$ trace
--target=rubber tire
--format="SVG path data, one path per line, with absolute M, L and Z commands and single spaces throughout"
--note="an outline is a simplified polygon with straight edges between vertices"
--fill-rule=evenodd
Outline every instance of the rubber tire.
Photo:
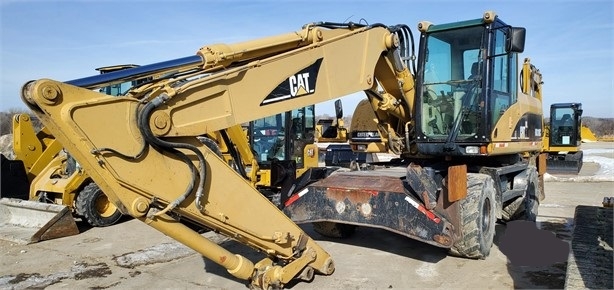
M 93 182 L 91 182 L 82 189 L 77 196 L 75 202 L 75 206 L 78 214 L 82 216 L 87 223 L 94 227 L 103 227 L 110 226 L 118 222 L 122 216 L 122 214 L 116 206 L 108 201 L 108 199 L 97 185 Z M 97 207 L 97 203 L 103 203 L 105 207 L 111 207 L 107 209 L 110 213 L 103 216 Z
M 354 234 L 357 226 L 356 225 L 352 225 L 333 222 L 314 222 L 312 223 L 314 231 L 323 236 L 333 238 L 348 238 Z
M 461 225 L 461 238 L 453 244 L 450 250 L 450 254 L 461 257 L 476 259 L 484 259 L 489 255 L 494 239 L 496 218 L 495 207 L 495 194 L 496 192 L 493 179 L 489 175 L 483 174 L 469 173 L 467 176 L 467 194 L 466 198 L 462 199 L 459 206 Z
M 516 199 L 502 210 L 502 219 L 506 222 L 517 220 L 522 220 L 535 222 L 537 217 L 540 199 L 539 197 L 541 190 L 539 178 L 537 170 L 535 167 L 528 167 L 527 182 L 528 180 L 527 187 L 524 194 Z

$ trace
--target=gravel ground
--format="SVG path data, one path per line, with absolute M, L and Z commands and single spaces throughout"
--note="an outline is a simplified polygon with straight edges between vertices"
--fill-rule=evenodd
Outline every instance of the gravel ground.
M 29 288 L 68 289 L 192 289 L 196 287 L 211 289 L 245 289 L 244 282 L 234 278 L 222 268 L 136 220 L 125 219 L 120 224 L 105 228 L 88 228 L 81 224 L 81 231 L 79 235 L 28 245 L 20 245 L 0 240 L 0 289 L 25 289 Z M 558 256 L 542 265 L 527 265 L 512 262 L 516 258 L 501 250 L 501 244 L 508 238 L 525 240 L 532 237 L 515 234 L 509 226 L 498 224 L 496 228 L 495 244 L 486 260 L 471 260 L 448 256 L 445 250 L 378 229 L 360 228 L 352 238 L 341 240 L 328 239 L 318 235 L 308 226 L 303 227 L 308 234 L 316 239 L 335 259 L 336 271 L 332 276 L 316 276 L 313 282 L 288 285 L 292 289 L 347 289 L 464 288 L 493 288 L 500 289 L 523 288 L 564 288 L 567 260 Z M 564 244 L 569 253 L 576 205 L 600 206 L 604 196 L 614 196 L 614 182 L 597 180 L 578 182 L 568 176 L 553 176 L 545 184 L 546 198 L 541 205 L 537 223 L 539 230 L 551 236 L 537 247 L 546 255 L 552 247 Z M 204 234 L 232 252 L 241 254 L 252 260 L 257 260 L 261 255 L 238 243 L 212 233 Z M 586 162 L 580 176 L 598 176 L 604 166 L 594 162 Z M 599 143 L 590 148 L 613 148 L 614 143 Z M 604 153 L 606 158 L 614 158 L 610 153 Z

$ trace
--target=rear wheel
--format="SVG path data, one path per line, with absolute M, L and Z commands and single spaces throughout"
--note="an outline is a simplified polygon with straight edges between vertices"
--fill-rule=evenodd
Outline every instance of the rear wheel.
M 314 231 L 324 236 L 334 238 L 345 238 L 349 237 L 354 234 L 357 226 L 353 225 L 331 222 L 313 222 L 313 227 Z
M 461 236 L 461 239 L 454 243 L 449 252 L 453 255 L 470 258 L 483 259 L 489 255 L 493 242 L 496 218 L 495 215 L 495 194 L 494 181 L 490 176 L 483 174 L 477 174 L 469 173 L 467 176 L 467 197 L 460 201 Z
M 76 198 L 75 204 L 78 214 L 82 216 L 91 226 L 98 227 L 103 227 L 115 224 L 122 216 L 122 214 L 114 204 L 109 201 L 107 197 L 95 183 L 92 182 L 83 188 Z

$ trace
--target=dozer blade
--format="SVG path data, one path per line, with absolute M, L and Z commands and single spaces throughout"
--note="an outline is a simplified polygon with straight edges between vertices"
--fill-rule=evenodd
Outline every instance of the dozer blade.
M 28 244 L 51 239 L 78 234 L 79 231 L 70 210 L 67 206 L 24 200 L 9 198 L 0 198 L 0 239 L 6 240 L 21 244 Z
M 578 152 L 561 155 L 557 155 L 549 156 L 549 159 L 547 159 L 546 172 L 550 174 L 570 174 L 575 175 L 579 173 L 583 165 L 583 151 L 578 151 Z
M 577 161 L 554 160 L 547 160 L 547 167 L 546 172 L 550 174 L 571 174 L 575 175 L 579 173 L 581 168 L 581 163 Z

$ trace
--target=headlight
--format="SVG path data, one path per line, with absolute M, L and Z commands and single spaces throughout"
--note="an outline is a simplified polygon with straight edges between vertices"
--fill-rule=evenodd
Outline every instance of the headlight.
M 467 146 L 465 149 L 466 154 L 478 154 L 479 152 L 479 147 L 477 146 Z

